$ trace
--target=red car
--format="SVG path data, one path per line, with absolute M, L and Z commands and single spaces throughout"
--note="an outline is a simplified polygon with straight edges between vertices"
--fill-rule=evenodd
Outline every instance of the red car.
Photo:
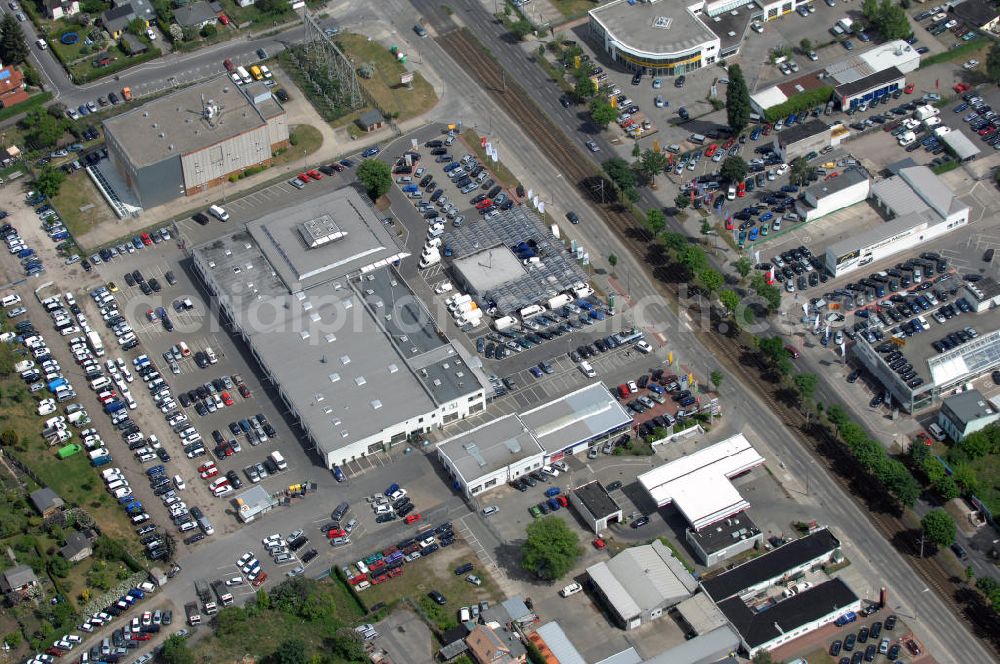
M 370 574 L 384 567 L 386 563 L 383 559 L 378 559 L 368 565 L 370 572 Z
M 556 496 L 556 498 L 559 503 L 563 508 L 568 507 L 568 500 L 565 495 L 560 495 Z
M 318 170 L 314 169 L 310 169 L 306 174 L 313 179 L 318 181 L 323 178 L 322 174 Z
M 223 26 L 228 25 L 230 21 L 229 17 L 226 14 L 222 13 L 218 17 L 220 22 Z
M 296 177 L 302 182 L 306 184 L 307 184 L 311 181 L 310 180 L 309 176 L 305 173 L 301 173 Z
M 211 479 L 218 476 L 219 472 L 218 468 L 213 467 L 199 473 L 202 479 Z
M 786 345 L 785 349 L 789 354 L 792 359 L 796 359 L 800 357 L 799 351 L 794 347 L 790 345 Z
M 243 398 L 251 398 L 251 392 L 249 388 L 245 385 L 239 385 L 239 392 Z
M 606 548 L 606 541 L 601 538 L 595 538 L 593 541 L 593 545 L 597 550 L 602 550 Z
M 267 572 L 261 572 L 258 576 L 251 581 L 251 585 L 255 588 L 259 588 L 267 579 Z
M 368 581 L 369 579 L 368 574 L 364 573 L 359 573 L 349 579 L 349 583 L 352 585 L 357 585 L 364 581 Z
M 953 86 L 954 91 L 957 93 L 961 93 L 965 92 L 970 89 L 970 85 L 966 83 L 960 82 Z
M 147 633 L 134 633 L 129 636 L 129 638 L 134 641 L 147 641 L 152 639 L 152 635 Z
M 714 143 L 709 146 L 705 152 L 705 157 L 712 157 L 718 149 L 718 145 Z
M 327 534 L 328 539 L 333 539 L 337 537 L 346 537 L 346 532 L 342 529 L 333 528 L 328 531 Z
M 769 123 L 764 126 L 763 135 L 767 136 L 771 133 L 773 125 Z
M 476 204 L 476 209 L 481 210 L 491 206 L 493 204 L 491 199 L 488 198 L 483 200 Z
M 418 513 L 405 516 L 405 524 L 412 524 L 417 522 L 421 520 L 422 518 L 421 514 Z
M 342 164 L 338 163 L 332 163 L 331 166 L 335 171 L 340 172 L 344 172 L 345 168 Z
M 913 93 L 915 89 L 915 85 L 912 83 L 910 83 L 906 85 L 904 89 L 904 93 L 908 94 L 912 94 Z
M 148 246 L 153 244 L 152 238 L 150 237 L 149 233 L 141 233 L 141 240 L 144 245 Z
M 233 405 L 234 401 L 230 395 L 227 391 L 223 391 L 220 395 L 220 397 L 225 405 L 228 407 Z

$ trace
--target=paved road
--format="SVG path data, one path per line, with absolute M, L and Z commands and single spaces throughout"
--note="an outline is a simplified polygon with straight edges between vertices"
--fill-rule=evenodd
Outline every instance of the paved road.
M 238 38 L 201 49 L 191 53 L 172 53 L 148 63 L 126 70 L 116 77 L 109 77 L 84 85 L 75 85 L 50 49 L 41 50 L 34 44 L 39 36 L 33 23 L 26 21 L 20 24 L 30 45 L 30 58 L 46 79 L 47 87 L 54 92 L 55 99 L 71 108 L 114 92 L 119 93 L 123 86 L 129 86 L 135 96 L 145 96 L 166 89 L 193 83 L 224 71 L 222 63 L 227 57 L 237 65 L 257 62 L 256 49 L 263 48 L 272 57 L 284 50 L 287 45 L 304 40 L 304 29 L 300 24 L 270 37 L 259 39 Z M 329 19 L 321 22 L 322 27 L 334 25 L 337 21 Z M 5 3 L 0 9 L 4 13 L 12 13 Z
M 914 580 L 914 574 L 904 558 L 869 525 L 866 513 L 838 484 L 801 449 L 800 443 L 754 392 L 733 375 L 726 382 L 727 410 L 751 421 L 758 436 L 768 444 L 788 472 L 808 487 L 808 493 L 822 509 L 821 520 L 830 523 L 851 545 L 853 562 L 865 570 L 864 577 L 886 583 L 896 599 L 893 604 L 912 616 L 936 656 L 957 661 L 989 661 L 993 658 L 938 596 Z M 683 310 L 679 315 L 663 301 L 646 277 L 646 269 L 604 224 L 592 223 L 582 228 L 587 243 L 620 257 L 617 274 L 632 273 L 630 299 L 641 308 L 649 324 L 655 321 L 674 346 L 683 348 L 684 360 L 705 368 L 718 366 L 710 352 L 696 338 L 701 332 Z M 536 64 L 529 61 L 522 48 L 505 40 L 501 28 L 480 4 L 467 1 L 448 4 L 460 21 L 480 37 L 555 123 L 566 128 L 568 139 L 581 142 L 589 137 L 573 110 L 563 109 L 558 102 L 559 91 Z M 530 176 L 542 183 L 553 199 L 570 209 L 588 209 L 578 190 L 553 169 L 534 144 L 524 138 L 516 124 L 498 110 L 478 84 L 458 68 L 439 48 L 426 48 L 424 57 L 440 72 L 450 72 L 448 83 L 473 108 L 485 109 L 497 134 L 507 137 L 507 152 L 517 152 L 520 159 L 534 166 Z M 433 0 L 412 0 L 412 5 L 440 32 L 448 31 L 448 19 Z M 395 20 L 411 22 L 413 15 L 400 8 Z M 856 588 L 859 593 L 873 597 L 873 589 Z M 646 208 L 659 203 L 643 200 Z

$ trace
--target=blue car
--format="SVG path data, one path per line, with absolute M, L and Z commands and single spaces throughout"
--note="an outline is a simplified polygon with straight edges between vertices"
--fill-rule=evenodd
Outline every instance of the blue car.
M 957 106 L 953 109 L 953 112 L 958 113 L 960 113 L 968 109 L 968 103 L 963 102 Z
M 871 41 L 871 38 L 864 32 L 858 32 L 857 35 L 858 39 L 863 42 L 866 43 Z
M 554 498 L 550 498 L 547 502 L 547 504 L 551 511 L 558 511 L 561 507 L 560 503 Z
M 759 128 L 754 129 L 751 135 L 751 140 L 756 141 L 761 137 L 762 133 L 762 128 L 758 127 Z
M 335 465 L 333 468 L 333 473 L 335 478 L 337 482 L 342 482 L 346 480 L 346 477 L 340 467 Z
M 362 157 L 368 158 L 377 155 L 380 151 L 380 146 L 373 146 L 368 148 L 362 152 Z
M 750 229 L 749 237 L 748 239 L 752 242 L 757 240 L 759 236 L 759 228 L 756 226 Z
M 86 105 L 82 104 L 77 109 L 79 113 L 81 116 L 85 116 L 90 114 L 90 112 Z
M 772 212 L 768 211 L 769 212 L 766 212 L 760 216 L 760 221 L 761 223 L 765 223 L 771 220 L 774 216 Z
M 546 497 L 550 498 L 560 494 L 562 490 L 558 487 L 554 487 L 547 488 L 545 492 Z
M 543 374 L 541 370 L 537 367 L 531 367 L 529 370 L 532 375 L 536 378 L 541 378 Z

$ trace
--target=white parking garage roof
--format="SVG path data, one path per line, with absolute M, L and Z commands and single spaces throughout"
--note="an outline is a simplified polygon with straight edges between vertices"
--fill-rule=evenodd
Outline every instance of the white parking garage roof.
M 521 414 L 520 418 L 533 432 L 547 454 L 557 453 L 581 443 L 630 425 L 633 419 L 603 383 L 594 383 Z
M 692 527 L 698 530 L 715 522 L 747 509 L 750 505 L 732 484 L 729 479 L 763 463 L 764 459 L 753 447 L 743 434 L 738 434 L 721 442 L 660 466 L 639 476 L 639 482 L 659 507 L 672 503 L 683 515 Z
M 687 52 L 718 37 L 700 20 L 682 5 L 663 2 L 652 3 L 644 2 L 631 4 L 626 0 L 616 0 L 590 11 L 591 17 L 603 26 L 609 37 L 619 48 L 629 53 L 641 53 L 653 56 L 667 55 Z

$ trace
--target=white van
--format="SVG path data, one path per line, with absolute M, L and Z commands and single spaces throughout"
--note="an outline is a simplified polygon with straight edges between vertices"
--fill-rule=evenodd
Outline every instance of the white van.
M 589 378 L 593 378 L 597 376 L 597 372 L 588 361 L 581 361 L 578 366 L 580 370 L 585 376 Z
M 208 213 L 215 217 L 220 221 L 225 222 L 229 220 L 229 213 L 222 207 L 217 205 L 213 205 L 208 208 Z
M 7 308 L 21 303 L 22 301 L 19 295 L 15 293 L 13 293 L 3 297 L 0 301 L 0 305 L 1 305 L 5 308 Z
M 280 452 L 276 451 L 272 451 L 270 455 L 271 459 L 279 470 L 287 470 L 287 464 Z
M 95 379 L 90 382 L 90 386 L 94 391 L 99 390 L 111 385 L 111 381 L 108 377 L 102 376 Z

